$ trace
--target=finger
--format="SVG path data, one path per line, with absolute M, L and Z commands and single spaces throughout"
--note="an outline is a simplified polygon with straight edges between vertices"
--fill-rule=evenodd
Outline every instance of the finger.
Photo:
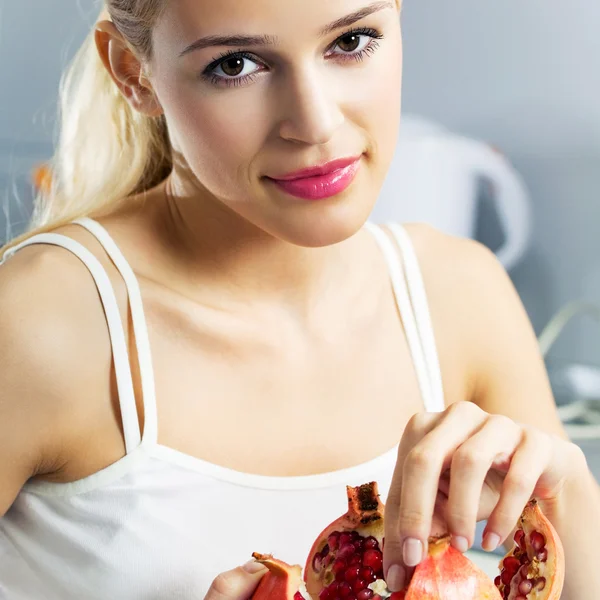
M 410 575 L 402 564 L 402 550 L 398 527 L 398 522 L 402 484 L 402 469 L 405 458 L 409 451 L 443 419 L 443 413 L 417 413 L 409 421 L 404 431 L 400 442 L 395 469 L 386 503 L 384 525 L 385 532 L 384 561 L 384 571 L 389 588 L 393 591 L 398 591 L 403 588 Z M 393 565 L 393 571 L 389 571 Z
M 452 545 L 461 552 L 465 552 L 473 545 L 480 503 L 485 480 L 497 457 L 505 455 L 512 456 L 524 436 L 522 428 L 507 417 L 492 414 L 487 420 L 484 426 L 457 449 L 452 458 L 450 484 L 445 514 L 449 532 L 452 536 Z
M 484 549 L 491 551 L 503 543 L 513 530 L 524 508 L 534 492 L 538 481 L 548 466 L 552 455 L 552 445 L 550 441 L 550 437 L 533 429 L 526 428 L 522 440 L 513 456 L 510 467 L 504 481 L 499 501 L 489 517 L 484 533 L 483 545 Z
M 384 550 L 384 569 L 390 569 L 392 565 L 415 566 L 420 563 L 427 550 L 427 541 L 430 531 L 440 476 L 447 459 L 462 442 L 481 426 L 487 416 L 482 410 L 469 402 L 454 404 L 439 417 L 429 423 L 430 429 L 419 442 L 410 446 L 410 438 L 406 444 L 402 440 L 392 483 L 391 502 L 388 498 L 386 513 L 386 542 Z
M 244 600 L 250 598 L 267 570 L 261 563 L 252 560 L 244 565 L 218 575 L 212 584 L 204 600 Z

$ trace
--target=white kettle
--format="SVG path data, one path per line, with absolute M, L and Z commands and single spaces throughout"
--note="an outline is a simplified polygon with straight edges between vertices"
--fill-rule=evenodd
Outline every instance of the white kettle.
M 530 200 L 525 186 L 519 174 L 502 154 L 485 143 L 457 135 L 434 123 L 418 117 L 403 115 L 397 149 L 379 197 L 371 216 L 372 220 L 383 223 L 391 221 L 428 223 L 449 234 L 471 238 L 475 235 L 478 181 L 481 176 L 491 183 L 497 213 L 506 242 L 495 252 L 499 260 L 508 271 L 519 262 L 529 245 L 531 228 Z

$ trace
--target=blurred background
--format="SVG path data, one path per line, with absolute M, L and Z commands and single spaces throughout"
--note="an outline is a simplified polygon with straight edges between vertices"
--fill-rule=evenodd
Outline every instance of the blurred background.
M 572 434 L 593 454 L 600 433 L 600 332 L 600 194 L 600 3 L 587 0 L 505 0 L 498 2 L 475 0 L 405 0 L 403 17 L 405 44 L 404 119 L 397 156 L 374 214 L 374 219 L 426 220 L 453 233 L 474 237 L 498 252 L 520 294 L 543 345 L 557 398 Z M 55 130 L 56 99 L 60 73 L 89 30 L 99 11 L 96 0 L 0 0 L 0 243 L 23 229 L 31 209 L 31 168 L 51 155 Z M 547 325 L 566 305 L 568 309 Z

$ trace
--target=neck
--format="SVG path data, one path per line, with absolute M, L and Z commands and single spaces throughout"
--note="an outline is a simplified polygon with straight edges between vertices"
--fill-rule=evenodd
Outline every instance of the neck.
M 195 298 L 218 297 L 219 303 L 228 300 L 234 303 L 252 304 L 264 302 L 286 303 L 301 312 L 308 310 L 327 290 L 341 285 L 348 277 L 352 264 L 358 256 L 355 236 L 338 244 L 316 248 L 301 247 L 276 238 L 246 220 L 200 189 L 187 185 L 175 173 L 163 184 L 161 199 L 157 204 L 156 222 L 159 233 L 169 251 L 169 271 L 178 282 L 177 287 L 186 286 L 183 293 Z

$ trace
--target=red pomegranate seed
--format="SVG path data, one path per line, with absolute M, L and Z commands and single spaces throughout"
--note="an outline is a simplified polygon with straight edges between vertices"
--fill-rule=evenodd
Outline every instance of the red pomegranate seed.
M 530 541 L 532 546 L 536 552 L 542 549 L 546 545 L 546 541 L 544 535 L 536 531 L 533 531 L 530 536 Z
M 331 549 L 332 550 L 337 550 L 339 543 L 340 534 L 336 532 L 334 532 L 328 536 L 328 545 Z
M 495 580 L 494 578 L 494 583 L 498 588 L 500 587 L 502 582 L 501 580 L 501 576 L 496 576 Z
M 514 536 L 514 540 L 519 547 L 524 551 L 526 550 L 525 532 L 521 529 L 518 529 L 515 534 Z
M 372 568 L 374 572 L 378 572 L 382 569 L 383 563 L 383 555 L 380 551 L 373 549 L 369 549 L 364 553 L 362 562 L 364 566 Z
M 354 567 L 350 567 L 345 571 L 344 576 L 345 581 L 349 582 L 350 583 L 358 579 L 359 579 L 360 569 L 359 567 L 355 566 Z
M 305 600 L 300 592 L 296 592 L 294 596 L 294 600 Z
M 342 572 L 342 574 L 346 567 L 346 565 L 345 561 L 338 559 L 333 563 L 332 570 L 332 572 L 336 575 L 341 572 Z
M 347 544 L 342 545 L 337 555 L 338 560 L 348 560 L 355 554 L 355 550 L 354 546 L 350 543 L 345 543 Z
M 374 594 L 373 590 L 367 589 L 362 589 L 364 590 L 358 592 L 357 596 L 357 600 L 370 600 L 373 598 Z
M 370 567 L 363 567 L 360 571 L 360 577 L 370 583 L 374 582 L 376 580 L 376 576 L 374 570 Z
M 502 583 L 506 585 L 506 586 L 510 585 L 511 582 L 513 578 L 514 574 L 507 570 L 503 570 L 501 574 L 501 577 Z
M 537 559 L 541 562 L 546 562 L 546 561 L 548 557 L 548 553 L 547 548 L 543 548 L 536 554 Z
M 508 571 L 513 575 L 518 571 L 521 566 L 520 560 L 513 556 L 509 556 L 504 559 L 503 564 L 504 568 Z
M 350 533 L 346 532 L 340 534 L 339 539 L 339 543 L 340 547 L 350 543 L 352 541 L 352 537 Z
M 539 591 L 543 590 L 544 589 L 546 584 L 546 579 L 543 577 L 539 577 L 541 578 L 537 578 L 534 582 L 534 588 Z
M 350 560 L 349 564 L 353 566 L 360 566 L 361 564 L 362 559 L 360 554 L 354 554 Z
M 332 589 L 332 586 L 328 586 L 330 587 L 325 588 L 320 592 L 319 597 L 320 600 L 334 600 L 336 597 L 337 590 L 336 589 Z
M 368 549 L 378 549 L 379 544 L 377 540 L 377 539 L 372 536 L 368 536 L 370 537 L 365 538 L 364 545 L 365 550 Z
M 518 589 L 519 593 L 524 595 L 525 597 L 532 590 L 533 586 L 533 584 L 531 580 L 524 579 L 519 585 Z
M 361 579 L 357 579 L 352 583 L 352 587 L 354 592 L 357 593 L 367 588 L 368 586 L 367 582 L 366 581 Z
M 339 585 L 337 592 L 338 594 L 341 598 L 349 598 L 354 596 L 351 586 L 346 582 L 344 582 Z

